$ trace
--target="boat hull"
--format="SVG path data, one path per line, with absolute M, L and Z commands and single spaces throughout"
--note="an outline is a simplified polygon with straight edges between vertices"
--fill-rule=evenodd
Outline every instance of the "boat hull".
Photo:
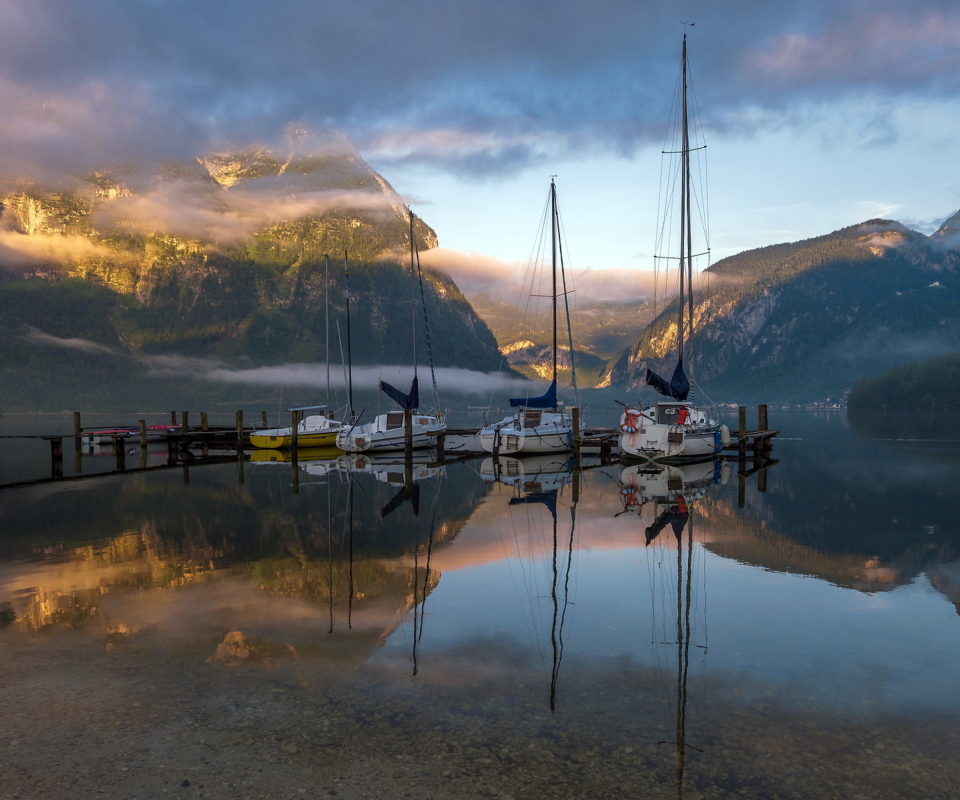
M 525 409 L 504 419 L 499 423 L 483 428 L 478 435 L 479 442 L 484 451 L 496 455 L 545 454 L 570 451 L 572 447 L 573 424 L 570 415 L 561 411 L 546 411 Z M 585 425 L 581 424 L 579 429 L 584 430 Z
M 532 454 L 541 454 L 570 451 L 572 447 L 572 428 L 558 428 L 547 431 L 521 430 L 496 431 L 488 433 L 481 432 L 479 438 L 481 446 L 485 452 L 501 455 Z
M 696 430 L 679 430 L 677 425 L 647 424 L 636 433 L 628 434 L 620 433 L 619 446 L 621 456 L 624 460 L 647 461 L 666 464 L 680 464 L 714 459 L 721 450 L 719 425 Z M 676 440 L 678 433 L 682 441 L 671 441 L 671 437 Z
M 348 453 L 361 453 L 403 451 L 406 447 L 406 436 L 404 424 L 397 424 L 396 411 L 391 414 L 377 416 L 375 421 L 366 425 L 343 429 L 337 436 L 336 446 Z M 411 442 L 412 449 L 429 449 L 436 445 L 437 435 L 446 430 L 446 424 L 434 417 L 416 415 L 413 420 Z
M 332 448 L 336 447 L 337 430 L 331 430 L 315 433 L 299 433 L 297 439 L 297 448 Z M 251 434 L 250 441 L 254 447 L 275 450 L 292 448 L 292 435 L 272 435 L 266 433 Z

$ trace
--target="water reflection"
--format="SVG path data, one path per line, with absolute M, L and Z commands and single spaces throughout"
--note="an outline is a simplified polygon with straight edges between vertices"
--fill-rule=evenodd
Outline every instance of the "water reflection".
M 958 528 L 949 511 L 958 499 L 956 468 L 847 432 L 847 438 L 778 443 L 779 464 L 769 469 L 765 493 L 750 476 L 743 509 L 725 463 L 642 468 L 558 459 L 490 459 L 454 464 L 387 462 L 300 452 L 296 463 L 259 455 L 240 484 L 235 464 L 192 467 L 187 485 L 178 472 L 139 473 L 9 491 L 0 510 L 0 653 L 8 686 L 18 692 L 8 736 L 49 736 L 45 720 L 56 720 L 70 734 L 83 731 L 80 721 L 53 712 L 67 685 L 109 706 L 127 733 L 98 740 L 98 747 L 120 759 L 114 740 L 151 747 L 164 736 L 204 740 L 239 762 L 269 753 L 270 792 L 297 795 L 291 774 L 309 775 L 318 792 L 380 796 L 472 794 L 585 798 L 629 796 L 902 796 L 920 784 L 926 797 L 951 796 L 960 699 L 952 677 L 960 651 Z M 111 794 L 124 797 L 136 788 L 102 778 Z M 253 784 L 222 790 L 225 798 L 253 792 Z M 141 690 L 124 683 L 130 674 L 145 682 Z M 346 776 L 339 789 L 327 775 Z

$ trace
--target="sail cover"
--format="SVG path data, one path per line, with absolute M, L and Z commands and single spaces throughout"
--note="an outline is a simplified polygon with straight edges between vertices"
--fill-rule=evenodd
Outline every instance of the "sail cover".
M 419 400 L 418 377 L 415 376 L 412 381 L 409 394 L 405 394 L 391 385 L 381 380 L 379 383 L 380 390 L 400 405 L 401 408 L 414 410 L 418 408 L 419 404 Z
M 511 398 L 509 402 L 512 407 L 524 407 L 538 409 L 555 408 L 557 405 L 557 385 L 556 380 L 553 380 L 545 394 L 537 397 Z
M 648 369 L 646 375 L 646 382 L 661 394 L 674 398 L 680 401 L 686 400 L 690 390 L 690 384 L 683 368 L 682 360 L 679 360 L 675 369 L 672 378 L 669 382 L 660 376 Z

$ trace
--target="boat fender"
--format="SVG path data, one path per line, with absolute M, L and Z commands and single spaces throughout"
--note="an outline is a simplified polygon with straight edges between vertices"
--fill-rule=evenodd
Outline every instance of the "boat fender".
M 720 428 L 720 438 L 721 444 L 725 447 L 730 445 L 731 439 L 730 429 L 727 425 L 723 424 Z
M 729 481 L 730 476 L 731 472 L 731 468 L 729 462 L 724 462 L 721 468 L 720 475 L 720 483 L 726 486 Z

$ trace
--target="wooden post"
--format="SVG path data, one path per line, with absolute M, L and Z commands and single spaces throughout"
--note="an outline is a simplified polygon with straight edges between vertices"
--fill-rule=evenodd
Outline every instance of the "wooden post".
M 139 443 L 141 451 L 145 451 L 147 447 L 146 421 L 141 419 L 142 420 L 138 420 L 139 438 Z
M 190 482 L 189 465 L 185 461 L 182 468 L 183 479 L 183 483 L 187 486 Z
M 56 437 L 50 439 L 51 453 L 51 477 L 56 478 L 63 478 L 63 457 L 62 438 Z
M 412 463 L 413 453 L 413 414 L 412 409 L 404 409 L 404 451 L 405 459 L 408 464 L 408 470 Z
M 208 419 L 207 412 L 200 412 L 201 427 L 204 432 L 208 432 Z
M 265 429 L 269 427 L 267 417 L 267 413 L 264 409 L 261 412 L 261 418 L 263 426 Z
M 758 404 L 758 430 L 762 432 L 769 430 L 768 423 L 768 408 L 766 404 Z
M 243 411 L 239 409 L 236 413 L 236 426 L 237 448 L 241 452 L 244 445 L 243 422 Z
M 241 446 L 238 450 L 238 483 L 243 484 L 245 480 L 244 471 L 244 452 Z
M 746 478 L 743 469 L 738 470 L 738 508 L 745 508 L 745 492 Z
M 738 441 L 741 447 L 744 447 L 746 443 L 746 408 L 743 406 L 739 406 L 739 422 Z
M 82 434 L 81 417 L 80 412 L 73 412 L 74 434 L 75 438 L 74 442 L 75 448 L 75 452 L 79 453 L 81 450 L 82 439 L 81 438 Z M 76 463 L 79 464 L 79 459 Z M 78 467 L 77 471 L 80 471 Z
M 188 432 L 188 411 L 182 411 L 182 420 L 181 431 L 185 436 Z
M 139 467 L 144 470 L 147 466 L 147 452 L 146 448 L 141 448 L 139 458 Z
M 298 448 L 299 422 L 299 412 L 294 410 L 291 414 L 291 448 L 295 456 Z
M 176 426 L 177 422 L 177 416 L 175 411 L 171 411 L 171 424 Z
M 176 436 L 172 434 L 167 434 L 168 460 L 168 466 L 172 466 L 176 464 L 177 458 L 177 443 Z
M 446 433 L 445 431 L 438 434 L 436 438 L 437 457 L 438 463 L 445 464 L 445 447 Z
M 763 466 L 757 473 L 757 490 L 762 493 L 767 492 L 767 467 Z

